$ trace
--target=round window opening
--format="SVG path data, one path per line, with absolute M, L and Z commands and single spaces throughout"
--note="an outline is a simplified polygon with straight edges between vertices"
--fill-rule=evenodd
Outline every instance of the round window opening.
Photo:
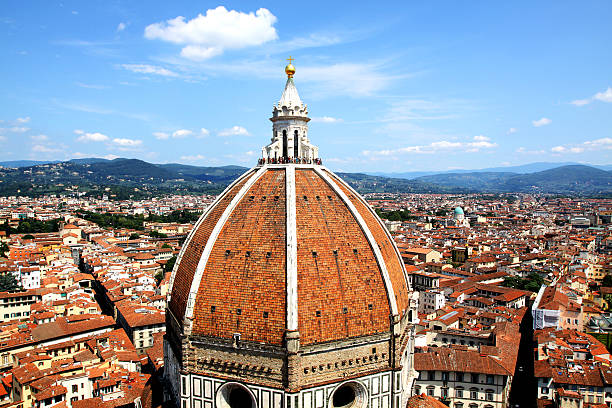
M 217 394 L 217 406 L 221 408 L 255 408 L 255 403 L 252 395 L 248 389 L 242 385 L 237 383 L 228 383 L 220 388 Z
M 351 382 L 342 385 L 337 388 L 332 395 L 330 407 L 333 408 L 360 408 L 366 406 L 366 392 L 364 387 L 360 384 L 355 382 Z

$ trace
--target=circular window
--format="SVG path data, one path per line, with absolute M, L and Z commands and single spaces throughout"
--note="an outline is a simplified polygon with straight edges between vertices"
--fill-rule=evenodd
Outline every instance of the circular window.
M 330 400 L 330 408 L 361 408 L 367 406 L 367 395 L 364 386 L 356 382 L 350 382 L 340 385 L 333 393 Z
M 218 390 L 216 400 L 218 408 L 256 408 L 255 400 L 251 392 L 244 386 L 238 383 L 226 383 Z

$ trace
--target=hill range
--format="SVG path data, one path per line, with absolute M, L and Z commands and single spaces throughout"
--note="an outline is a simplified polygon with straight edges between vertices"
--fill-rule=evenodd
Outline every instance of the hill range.
M 39 195 L 66 192 L 99 195 L 106 192 L 117 198 L 137 197 L 173 193 L 218 193 L 248 168 L 239 166 L 202 167 L 175 163 L 165 164 L 155 164 L 136 159 L 121 158 L 110 160 L 95 158 L 86 158 L 59 162 L 44 162 L 22 161 L 0 162 L 0 195 Z M 411 173 L 372 174 L 356 173 L 337 173 L 360 192 L 405 193 L 538 193 L 567 195 L 612 196 L 612 166 L 590 166 L 572 163 L 533 163 L 522 166 L 465 171 L 445 172 L 435 174 Z

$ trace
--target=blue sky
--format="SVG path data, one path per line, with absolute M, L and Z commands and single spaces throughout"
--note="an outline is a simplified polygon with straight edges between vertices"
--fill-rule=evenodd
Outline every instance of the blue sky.
M 573 161 L 596 164 L 612 164 L 612 23 L 612 1 L 477 2 L 433 1 L 409 2 L 310 2 L 104 1 L 3 1 L 0 10 L 0 46 L 4 57 L 0 69 L 3 90 L 0 94 L 0 160 L 60 160 L 81 157 L 132 157 L 160 163 L 173 162 L 201 165 L 253 165 L 271 136 L 270 111 L 282 92 L 286 78 L 283 71 L 288 55 L 295 57 L 295 81 L 303 101 L 310 106 L 310 141 L 319 146 L 324 163 L 335 170 L 393 172 L 480 168 L 543 161 Z

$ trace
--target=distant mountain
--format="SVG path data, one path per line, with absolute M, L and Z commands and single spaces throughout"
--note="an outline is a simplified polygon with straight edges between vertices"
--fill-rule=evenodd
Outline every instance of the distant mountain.
M 136 159 L 117 158 L 113 160 L 87 158 L 61 162 L 45 163 L 24 167 L 0 168 L 0 195 L 28 195 L 32 196 L 63 193 L 97 195 L 105 194 L 118 198 L 140 197 L 172 193 L 218 193 L 248 168 L 237 166 L 205 167 L 179 164 L 155 164 Z M 612 172 L 585 165 L 568 165 L 526 174 L 514 172 L 459 172 L 420 176 L 414 179 L 384 177 L 359 173 L 338 173 L 341 177 L 360 192 L 403 193 L 471 193 L 484 192 L 503 193 L 514 192 L 574 195 L 612 196 Z
M 500 187 L 507 191 L 534 192 L 588 194 L 603 194 L 612 192 L 612 172 L 603 170 L 588 166 L 582 165 L 568 165 L 539 172 L 511 177 Z
M 238 166 L 203 167 L 171 163 L 169 164 L 161 164 L 156 166 L 175 172 L 180 175 L 192 177 L 200 180 L 204 180 L 219 183 L 230 183 L 239 176 L 245 172 L 249 168 Z
M 177 179 L 181 177 L 175 172 L 165 169 L 153 164 L 137 159 L 128 159 L 119 158 L 109 161 L 100 161 L 84 165 L 98 177 L 112 177 L 133 179 L 166 180 Z
M 337 173 L 340 177 L 361 193 L 369 193 L 373 192 L 386 193 L 468 193 L 473 191 L 468 188 L 455 186 L 444 186 L 432 184 L 425 181 L 417 180 L 410 180 L 399 178 L 391 178 L 358 173 Z
M 82 158 L 78 159 L 73 159 L 69 160 L 69 162 L 79 164 L 90 164 L 104 162 L 109 162 L 110 160 L 102 158 Z
M 583 165 L 575 162 L 562 162 L 558 163 L 542 162 L 535 162 L 528 164 L 513 166 L 486 168 L 481 169 L 465 170 L 461 169 L 444 171 L 423 171 L 413 172 L 391 173 L 378 172 L 374 173 L 367 173 L 373 175 L 398 178 L 414 179 L 425 176 L 443 174 L 477 173 L 488 173 L 495 172 L 512 173 L 525 174 L 543 171 L 563 166 L 574 165 Z M 590 165 L 588 166 L 604 170 L 612 170 L 612 165 Z
M 516 173 L 506 172 L 472 172 L 470 173 L 449 173 L 424 176 L 416 178 L 415 181 L 419 181 L 451 187 L 465 188 L 477 191 L 494 191 L 501 185 L 511 178 L 518 175 Z
M 64 162 L 40 164 L 28 167 L 0 169 L 0 195 L 25 195 L 34 196 L 63 193 L 95 195 L 99 197 L 103 194 L 122 199 L 172 193 L 204 193 L 217 194 L 228 184 L 207 179 L 201 174 L 199 178 L 182 174 L 141 160 L 120 158 L 115 160 L 95 159 L 80 159 Z
M 23 160 L 17 160 L 13 161 L 8 161 L 0 162 L 0 166 L 5 167 L 13 168 L 28 167 L 43 164 L 51 163 L 55 163 L 56 162 L 47 161 L 43 161 Z
M 580 165 L 568 165 L 527 174 L 519 174 L 507 172 L 480 172 L 440 174 L 420 177 L 414 180 L 450 187 L 466 188 L 482 192 L 535 192 L 558 194 L 586 194 L 591 195 L 612 194 L 612 172 L 599 169 L 590 166 Z

